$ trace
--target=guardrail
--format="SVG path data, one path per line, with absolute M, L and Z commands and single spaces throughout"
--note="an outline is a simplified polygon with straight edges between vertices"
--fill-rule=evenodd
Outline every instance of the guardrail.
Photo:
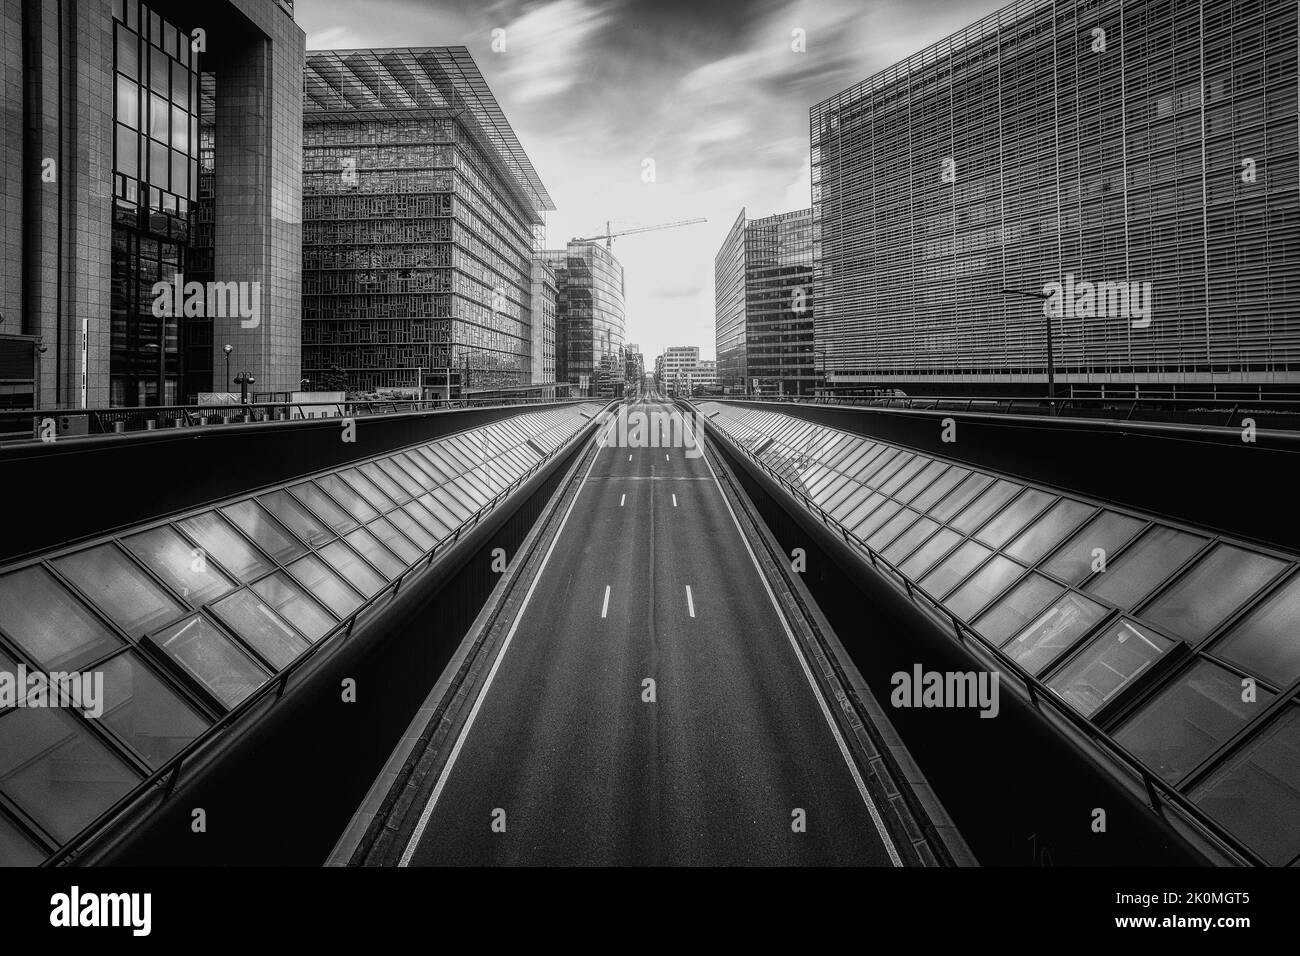
M 740 401 L 918 411 L 948 411 L 1064 418 L 1089 418 L 1115 421 L 1158 422 L 1239 426 L 1243 417 L 1253 417 L 1260 426 L 1300 430 L 1300 399 L 1224 400 L 1142 398 L 1134 399 L 1069 397 L 1052 400 L 1020 396 L 919 396 L 911 397 L 787 396 L 737 394 L 721 396 L 701 396 L 690 401 Z
M 451 409 L 574 403 L 593 399 L 502 398 L 416 401 L 366 400 L 335 402 L 286 402 L 168 406 L 123 407 L 92 409 L 0 410 L 0 442 L 29 441 L 41 438 L 42 423 L 48 420 L 58 439 L 182 428 L 197 428 L 224 425 L 323 418 L 358 417 Z
M 61 846 L 40 865 L 48 867 L 61 865 L 83 850 L 87 844 L 161 784 L 163 788 L 161 802 L 166 802 L 176 787 L 187 761 L 214 746 L 222 735 L 245 717 L 260 703 L 273 696 L 272 706 L 282 698 L 291 678 L 303 667 L 322 653 L 326 647 L 335 648 L 351 637 L 357 622 L 362 616 L 376 611 L 400 592 L 402 585 L 414 576 L 429 569 L 437 555 L 459 542 L 463 534 L 479 524 L 480 520 L 520 488 L 540 470 L 581 437 L 596 419 L 591 419 L 568 441 L 537 462 L 457 527 L 454 533 L 434 544 L 394 580 L 364 602 L 282 670 L 219 718 L 202 734 L 171 757 Z
M 1031 704 L 1041 712 L 1045 704 L 1139 779 L 1144 784 L 1149 810 L 1163 818 L 1163 805 L 1173 806 L 1227 851 L 1254 865 L 1263 866 L 1267 863 L 1247 845 L 1149 769 L 1090 720 L 1080 715 L 1040 680 L 984 640 L 974 628 L 913 582 L 896 567 L 751 451 L 738 443 L 720 426 L 714 425 L 713 430 L 730 448 L 746 457 L 847 544 L 865 553 L 874 569 L 887 571 L 897 578 L 911 599 L 921 598 L 929 607 L 931 613 L 951 624 L 958 643 L 965 647 L 974 639 L 981 653 L 992 653 L 1000 667 L 1017 677 L 1026 689 Z

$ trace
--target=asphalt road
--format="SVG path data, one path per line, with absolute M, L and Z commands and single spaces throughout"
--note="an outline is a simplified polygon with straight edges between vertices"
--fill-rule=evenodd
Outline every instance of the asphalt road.
M 707 463 L 677 447 L 606 447 L 599 450 L 547 559 L 404 852 L 408 865 L 567 864 L 891 864 L 891 856 L 859 784 Z M 670 405 L 634 405 L 632 410 L 669 412 Z M 802 810 L 807 829 L 796 833 L 796 810 Z M 646 678 L 654 681 L 654 701 L 647 702 Z

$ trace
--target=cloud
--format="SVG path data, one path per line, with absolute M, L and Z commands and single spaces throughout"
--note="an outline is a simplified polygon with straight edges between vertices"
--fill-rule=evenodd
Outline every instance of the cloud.
M 512 86 L 512 100 L 521 104 L 562 96 L 584 81 L 595 35 L 615 16 L 615 8 L 608 3 L 599 9 L 580 0 L 553 0 L 527 10 L 504 26 L 505 49 L 499 54 L 505 66 L 500 78 Z

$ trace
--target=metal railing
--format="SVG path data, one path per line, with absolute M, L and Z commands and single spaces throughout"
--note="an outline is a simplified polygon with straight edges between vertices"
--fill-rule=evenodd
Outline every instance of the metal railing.
M 1070 397 L 1053 399 L 1020 396 L 928 396 L 884 397 L 828 396 L 778 396 L 767 394 L 697 397 L 691 401 L 737 401 L 830 406 L 913 411 L 954 411 L 958 412 L 1159 423 L 1240 426 L 1244 417 L 1254 418 L 1259 426 L 1300 430 L 1300 399 L 1234 399 Z
M 1164 805 L 1173 806 L 1227 851 L 1255 865 L 1268 865 L 1256 852 L 1162 779 L 1154 774 L 1140 761 L 1090 720 L 1078 713 L 1044 683 L 984 640 L 972 626 L 952 612 L 900 571 L 897 567 L 813 501 L 791 482 L 730 436 L 723 427 L 714 424 L 714 431 L 735 451 L 743 454 L 826 526 L 836 532 L 845 543 L 865 553 L 872 567 L 878 571 L 883 569 L 895 575 L 910 599 L 922 598 L 932 614 L 951 624 L 958 643 L 966 648 L 973 639 L 981 654 L 993 654 L 999 666 L 1017 677 L 1025 688 L 1031 704 L 1040 712 L 1045 704 L 1139 779 L 1144 786 L 1149 810 L 1163 818 Z
M 165 803 L 176 787 L 186 763 L 216 744 L 223 733 L 242 720 L 260 703 L 272 697 L 271 707 L 282 698 L 291 678 L 305 665 L 319 656 L 326 647 L 335 648 L 351 637 L 357 622 L 362 616 L 376 611 L 397 595 L 409 579 L 428 570 L 438 555 L 458 543 L 464 534 L 479 524 L 482 519 L 527 482 L 540 470 L 594 427 L 594 418 L 583 423 L 575 434 L 537 462 L 458 526 L 454 532 L 423 553 L 396 578 L 365 601 L 305 651 L 214 722 L 200 735 L 162 764 L 51 854 L 41 866 L 59 866 L 83 850 L 89 842 L 137 804 L 149 797 L 154 787 L 162 785 L 161 803 Z
M 311 402 L 222 403 L 201 405 L 125 407 L 90 409 L 0 410 L 0 442 L 39 440 L 43 421 L 48 420 L 59 441 L 70 438 L 163 430 L 323 418 L 346 418 L 459 409 L 577 403 L 593 399 L 506 398 L 466 399 L 446 400 L 366 400 Z

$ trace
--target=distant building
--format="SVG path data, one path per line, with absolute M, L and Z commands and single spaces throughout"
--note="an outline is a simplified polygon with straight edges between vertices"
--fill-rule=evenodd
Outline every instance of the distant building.
M 543 255 L 555 271 L 557 292 L 557 380 L 581 386 L 585 380 L 589 394 L 595 395 L 603 374 L 611 389 L 615 378 L 622 385 L 622 349 L 625 335 L 624 270 L 610 250 L 598 242 L 570 242 L 564 250 L 546 250 Z
M 539 253 L 532 260 L 531 313 L 531 384 L 547 384 L 556 382 L 556 347 L 557 291 L 555 272 L 550 263 Z
M 814 361 L 813 332 L 814 317 L 812 223 L 811 210 L 805 209 L 749 221 L 743 208 L 715 258 L 715 339 L 721 384 L 731 391 L 800 394 L 811 393 L 817 380 Z
M 645 374 L 645 364 L 644 357 L 637 344 L 629 343 L 624 346 L 624 374 L 625 386 L 629 392 L 634 392 L 642 387 Z
M 810 112 L 814 240 L 817 251 L 816 335 L 832 385 L 848 388 L 1045 394 L 1048 315 L 1052 314 L 1057 391 L 1097 395 L 1241 395 L 1300 390 L 1300 168 L 1297 158 L 1297 8 L 1295 3 L 1021 0 L 812 107 Z
M 301 209 L 301 91 L 304 35 L 287 7 L 260 0 L 217 0 L 206 4 L 5 0 L 0 10 L 5 75 L 0 84 L 0 348 L 0 406 L 88 407 L 179 404 L 198 391 L 225 389 L 225 344 L 232 345 L 232 374 L 247 370 L 259 391 L 296 388 L 299 376 Z M 208 141 L 210 186 L 200 216 L 200 129 Z M 196 254 L 195 230 L 202 221 L 208 230 L 205 255 Z
M 435 369 L 449 369 L 468 389 L 519 386 L 531 382 L 535 342 L 532 304 L 536 231 L 553 203 L 465 47 L 426 48 L 310 51 L 307 55 L 304 116 L 303 376 L 315 382 L 341 374 L 350 389 L 412 388 Z

